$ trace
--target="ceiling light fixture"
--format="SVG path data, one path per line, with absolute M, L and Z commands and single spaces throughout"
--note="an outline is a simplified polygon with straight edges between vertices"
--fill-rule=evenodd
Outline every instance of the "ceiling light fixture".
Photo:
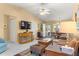
M 46 4 L 45 3 L 41 3 L 40 11 L 40 15 L 45 15 L 50 14 L 50 10 L 46 8 L 45 7 Z

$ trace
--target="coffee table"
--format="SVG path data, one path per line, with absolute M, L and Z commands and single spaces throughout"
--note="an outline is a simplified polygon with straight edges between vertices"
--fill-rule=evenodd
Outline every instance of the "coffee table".
M 54 44 L 52 45 L 54 46 L 50 45 L 46 48 L 45 49 L 45 54 L 43 55 L 50 56 L 68 56 L 68 54 L 63 53 L 61 50 L 61 46 L 59 45 Z
M 53 40 L 52 39 L 50 40 L 46 40 L 48 39 L 44 40 L 46 39 L 42 40 L 39 40 L 38 43 L 44 45 L 48 46 L 48 45 L 52 43 L 53 46 Z
M 68 55 L 61 52 L 52 51 L 50 50 L 46 50 L 44 55 L 47 56 L 68 56 Z

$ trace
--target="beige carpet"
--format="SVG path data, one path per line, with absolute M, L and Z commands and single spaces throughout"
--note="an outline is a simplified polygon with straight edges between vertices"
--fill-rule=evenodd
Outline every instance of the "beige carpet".
M 31 56 L 30 49 L 26 49 L 28 50 L 25 50 L 13 56 Z
M 37 55 L 31 54 L 30 49 L 26 49 L 28 50 L 25 50 L 13 56 L 35 56 Z M 56 51 L 60 51 L 59 47 L 60 49 L 60 45 L 58 45 L 54 43 L 54 45 L 50 44 L 48 47 L 48 49 L 52 50 L 53 47 L 53 52 L 55 50 Z M 43 56 L 44 56 L 44 55 L 43 54 Z

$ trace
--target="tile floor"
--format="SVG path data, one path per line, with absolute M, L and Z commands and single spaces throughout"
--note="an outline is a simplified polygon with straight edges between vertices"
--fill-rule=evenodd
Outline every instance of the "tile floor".
M 10 43 L 12 42 L 8 43 L 8 49 L 4 52 L 0 54 L 0 56 L 14 56 L 14 55 L 27 49 L 31 47 L 29 46 L 31 46 L 38 43 L 38 41 L 36 40 L 33 41 L 29 43 L 25 44 L 12 43 Z

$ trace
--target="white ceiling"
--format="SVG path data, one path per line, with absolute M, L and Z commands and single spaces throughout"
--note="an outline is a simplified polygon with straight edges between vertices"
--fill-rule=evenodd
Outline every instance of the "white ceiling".
M 31 13 L 37 17 L 39 17 L 41 20 L 46 21 L 50 21 L 53 20 L 51 21 L 55 20 L 53 21 L 58 20 L 60 19 L 61 20 L 67 20 L 71 19 L 72 15 L 73 4 L 71 3 L 47 3 L 44 5 L 46 9 L 47 7 L 49 9 L 51 14 L 42 16 L 38 13 L 40 13 L 40 9 L 41 5 L 40 3 L 12 3 L 10 4 L 15 5 L 23 8 L 27 10 Z

